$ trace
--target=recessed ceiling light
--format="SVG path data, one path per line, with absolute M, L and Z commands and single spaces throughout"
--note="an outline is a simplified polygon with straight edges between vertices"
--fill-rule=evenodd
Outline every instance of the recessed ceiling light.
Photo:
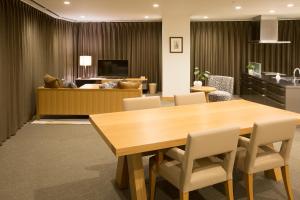
M 240 6 L 235 6 L 235 9 L 238 10 L 242 9 L 242 7 Z
M 82 15 L 82 16 L 79 17 L 82 18 L 82 19 L 86 17 Z
M 146 16 L 143 18 L 148 19 L 149 19 L 149 16 Z
M 160 5 L 156 3 L 154 4 L 153 5 L 154 8 L 158 8 L 159 6 Z
M 292 8 L 290 7 L 294 7 L 294 4 L 290 3 L 291 4 L 287 4 L 287 7 Z
M 275 10 L 269 10 L 269 13 L 275 13 Z
M 207 19 L 208 19 L 208 16 L 205 16 L 202 18 Z
M 64 1 L 65 6 L 66 5 L 70 5 L 72 3 L 69 1 Z

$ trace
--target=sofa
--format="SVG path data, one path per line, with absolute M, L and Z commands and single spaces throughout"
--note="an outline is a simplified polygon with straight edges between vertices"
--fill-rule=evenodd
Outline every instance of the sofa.
M 51 115 L 87 115 L 105 113 L 123 111 L 122 102 L 124 98 L 137 97 L 142 96 L 142 88 L 134 89 L 120 89 L 116 88 L 112 89 L 99 89 L 99 84 L 94 84 L 91 88 L 91 86 L 80 88 L 49 88 L 39 87 L 36 92 L 36 118 L 39 120 L 40 116 Z

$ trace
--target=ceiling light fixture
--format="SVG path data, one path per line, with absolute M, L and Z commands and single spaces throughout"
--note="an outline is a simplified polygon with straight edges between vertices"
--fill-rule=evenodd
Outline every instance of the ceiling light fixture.
M 207 19 L 208 19 L 208 16 L 205 16 L 202 18 Z
M 153 5 L 154 8 L 158 8 L 159 6 L 160 5 L 156 3 L 154 4 Z
M 66 5 L 70 5 L 72 3 L 69 1 L 64 1 L 65 6 Z
M 239 10 L 242 9 L 242 6 L 235 6 L 235 10 Z
M 269 13 L 275 13 L 275 10 L 269 10 Z
M 149 19 L 149 16 L 146 16 L 143 18 L 148 19 Z
M 290 3 L 291 4 L 287 4 L 287 7 L 292 8 L 290 7 L 294 7 L 294 4 Z

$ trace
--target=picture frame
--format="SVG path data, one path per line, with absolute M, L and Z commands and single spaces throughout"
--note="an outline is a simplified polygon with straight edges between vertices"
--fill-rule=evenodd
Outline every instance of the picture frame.
M 183 53 L 183 37 L 170 37 L 170 53 Z

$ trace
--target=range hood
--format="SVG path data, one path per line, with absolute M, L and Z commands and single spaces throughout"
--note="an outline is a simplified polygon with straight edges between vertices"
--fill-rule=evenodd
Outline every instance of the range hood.
M 279 44 L 283 44 L 292 43 L 289 41 L 278 41 L 278 20 L 277 16 L 268 16 L 262 15 L 254 18 L 253 17 L 252 28 L 252 43 L 258 43 L 265 44 L 272 43 Z

